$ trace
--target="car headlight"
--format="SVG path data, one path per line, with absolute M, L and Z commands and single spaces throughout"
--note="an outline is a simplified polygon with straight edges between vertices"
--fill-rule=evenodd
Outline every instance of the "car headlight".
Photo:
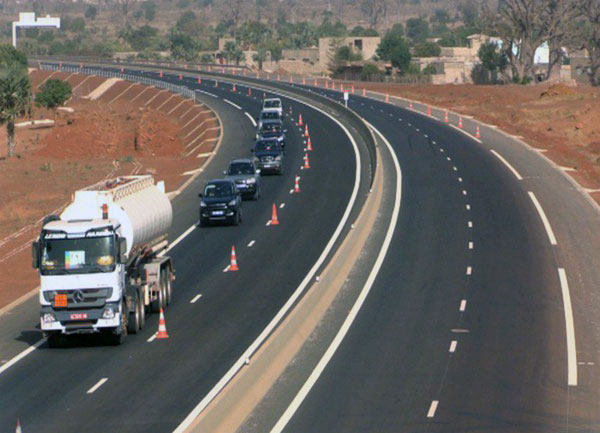
M 46 324 L 56 321 L 55 317 L 53 313 L 44 313 L 42 317 L 42 322 Z
M 104 319 L 112 319 L 115 317 L 115 313 L 114 309 L 110 307 L 106 307 L 103 312 L 102 317 Z
M 256 179 L 254 178 L 248 178 L 246 181 L 247 184 L 254 184 L 256 181 Z
M 200 207 L 202 208 L 207 207 L 206 203 L 202 201 L 200 203 Z
M 228 206 L 235 206 L 237 203 L 236 199 L 232 199 L 228 204 Z
M 275 157 L 276 162 L 277 161 L 281 161 L 281 155 L 279 155 Z
M 52 301 L 57 293 L 56 291 L 46 291 L 43 293 L 45 301 L 49 302 L 53 302 Z

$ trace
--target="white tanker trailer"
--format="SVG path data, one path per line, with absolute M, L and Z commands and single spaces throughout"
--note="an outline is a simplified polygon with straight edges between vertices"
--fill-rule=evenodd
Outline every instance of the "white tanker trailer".
M 45 217 L 39 239 L 33 243 L 33 267 L 39 270 L 40 278 L 41 328 L 51 346 L 58 345 L 63 335 L 105 333 L 110 334 L 115 344 L 121 344 L 128 333 L 135 333 L 144 326 L 146 311 L 158 311 L 170 304 L 175 276 L 172 260 L 163 253 L 168 245 L 167 234 L 172 222 L 172 208 L 161 181 L 155 185 L 153 176 L 125 176 L 95 184 L 75 192 L 73 199 L 60 216 L 52 215 Z

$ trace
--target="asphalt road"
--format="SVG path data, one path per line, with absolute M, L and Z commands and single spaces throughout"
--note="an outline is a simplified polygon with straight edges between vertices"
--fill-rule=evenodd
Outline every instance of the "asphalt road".
M 403 193 L 399 224 L 385 263 L 354 325 L 330 363 L 286 427 L 285 432 L 329 432 L 333 431 L 388 432 L 600 432 L 598 377 L 594 372 L 599 340 L 595 339 L 597 298 L 587 294 L 593 288 L 584 282 L 598 282 L 597 268 L 583 266 L 598 250 L 598 217 L 593 208 L 572 191 L 565 179 L 538 160 L 519 167 L 525 179 L 520 180 L 484 145 L 480 145 L 457 130 L 411 111 L 368 99 L 351 96 L 350 106 L 377 128 L 390 140 L 402 167 Z M 574 262 L 580 264 L 571 275 L 571 291 L 576 304 L 575 329 L 587 348 L 578 364 L 580 380 L 577 386 L 569 386 L 564 306 L 558 268 L 566 265 L 566 275 Z M 544 197 L 549 220 L 562 223 L 561 215 L 568 209 L 580 226 L 554 224 L 559 246 L 553 246 L 528 191 Z M 274 423 L 272 415 L 265 412 L 261 416 L 254 415 L 255 431 L 269 431 Z M 502 152 L 518 160 L 525 159 L 513 148 Z M 581 250 L 559 247 L 580 239 Z M 339 92 L 320 91 L 340 101 Z M 290 389 L 288 403 L 298 389 Z
M 144 330 L 120 347 L 105 346 L 100 339 L 75 339 L 65 349 L 51 350 L 44 344 L 0 375 L 0 431 L 12 431 L 19 417 L 24 432 L 106 432 L 171 432 L 258 335 L 296 288 L 315 262 L 334 232 L 348 204 L 354 183 L 355 156 L 347 136 L 335 123 L 318 112 L 284 98 L 286 110 L 291 107 L 293 114 L 287 116 L 286 173 L 282 176 L 261 177 L 262 197 L 258 202 L 244 202 L 244 222 L 238 227 L 213 227 L 196 229 L 170 251 L 177 270 L 173 304 L 165 311 L 169 340 L 146 341 L 157 330 L 157 315 L 148 316 Z M 173 202 L 175 217 L 170 239 L 174 239 L 195 223 L 198 217 L 198 191 L 207 179 L 219 177 L 230 159 L 250 156 L 255 130 L 245 112 L 258 117 L 262 100 L 232 94 L 229 89 L 213 89 L 217 98 L 205 94 L 206 102 L 218 110 L 224 123 L 225 138 L 220 151 L 206 171 Z M 40 336 L 33 328 L 38 320 L 35 297 L 21 308 L 29 314 L 9 315 L 10 325 L 15 331 L 29 329 L 26 339 L 33 342 Z M 310 170 L 301 170 L 304 144 L 299 129 L 293 122 L 300 112 L 309 126 L 314 149 L 310 154 Z M 224 273 L 232 244 L 236 247 L 240 273 Z M 268 227 L 273 202 L 278 206 L 280 226 Z M 291 194 L 295 175 L 300 175 L 301 194 Z M 102 378 L 108 379 L 92 393 L 86 393 Z M 226 94 L 240 109 L 221 100 Z M 22 331 L 15 339 L 24 340 Z M 200 293 L 201 299 L 190 303 Z

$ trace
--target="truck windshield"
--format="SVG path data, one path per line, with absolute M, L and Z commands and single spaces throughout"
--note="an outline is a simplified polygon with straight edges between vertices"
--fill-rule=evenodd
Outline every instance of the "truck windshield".
M 97 272 L 112 272 L 115 268 L 116 257 L 114 236 L 89 237 L 75 238 L 53 238 L 46 235 L 42 247 L 41 270 L 44 275 L 53 274 L 84 273 Z

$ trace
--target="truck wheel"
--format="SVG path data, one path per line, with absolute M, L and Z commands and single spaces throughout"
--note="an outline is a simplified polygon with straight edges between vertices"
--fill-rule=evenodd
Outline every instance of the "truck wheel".
M 140 299 L 139 308 L 140 315 L 139 330 L 143 329 L 145 322 L 146 307 L 145 306 L 143 302 L 143 295 L 141 295 L 139 291 L 138 294 L 138 299 Z
M 165 272 L 166 276 L 166 305 L 170 305 L 172 297 L 172 282 L 169 268 L 166 268 Z
M 168 279 L 166 270 L 163 269 L 161 272 L 160 285 L 160 289 L 162 293 L 162 301 L 161 306 L 162 304 L 163 310 L 168 305 L 167 298 L 168 297 L 167 290 Z
M 126 310 L 125 302 L 121 302 L 121 318 L 120 333 L 111 335 L 113 345 L 122 345 L 125 341 L 127 335 L 128 325 L 128 318 L 129 314 Z M 117 330 L 114 331 L 117 332 Z
M 136 295 L 134 301 L 135 302 L 134 307 L 134 311 L 129 313 L 129 316 L 127 326 L 127 330 L 129 334 L 136 334 L 139 328 L 141 330 L 140 323 L 140 306 L 139 297 L 140 296 Z

